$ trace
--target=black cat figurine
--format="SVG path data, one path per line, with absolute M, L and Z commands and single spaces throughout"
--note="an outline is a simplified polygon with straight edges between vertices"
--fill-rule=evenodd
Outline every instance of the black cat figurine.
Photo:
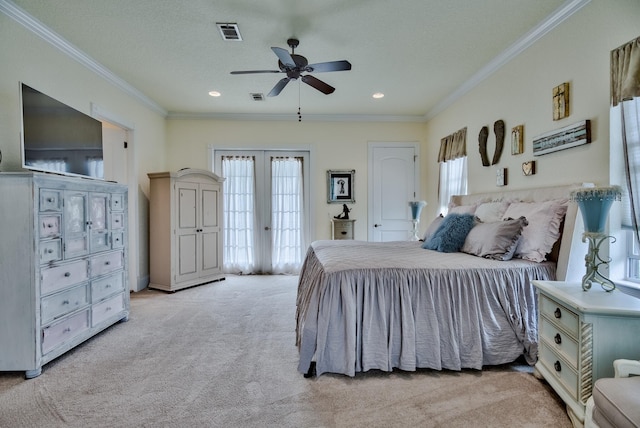
M 350 210 L 345 203 L 344 205 L 343 203 L 343 212 L 340 214 L 336 216 L 333 217 L 336 219 L 349 219 L 349 214 Z

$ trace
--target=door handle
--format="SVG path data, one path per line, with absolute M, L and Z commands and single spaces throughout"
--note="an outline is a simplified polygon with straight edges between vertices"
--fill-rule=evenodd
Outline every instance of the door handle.
M 383 225 L 381 224 L 374 224 L 374 227 L 378 228 L 376 227 L 380 227 Z
M 272 229 L 268 226 L 265 226 L 264 229 L 266 231 L 268 231 Z

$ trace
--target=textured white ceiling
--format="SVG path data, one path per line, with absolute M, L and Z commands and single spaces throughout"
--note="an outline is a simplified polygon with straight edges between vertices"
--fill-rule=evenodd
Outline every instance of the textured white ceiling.
M 510 47 L 571 1 L 553 0 L 329 0 L 187 0 L 13 0 L 15 4 L 138 90 L 170 114 L 197 115 L 267 115 L 296 114 L 299 98 L 304 115 L 367 115 L 424 117 Z M 292 82 L 275 98 L 266 95 L 283 74 L 229 75 L 232 70 L 277 69 L 277 59 L 270 46 L 288 48 L 285 41 L 291 37 L 301 39 L 296 53 L 305 56 L 311 63 L 346 59 L 352 63 L 352 70 L 314 75 L 337 89 L 332 95 L 325 95 L 306 85 Z M 239 24 L 243 42 L 222 41 L 215 22 L 234 22 Z M 264 93 L 266 100 L 258 102 L 252 100 L 249 93 Z M 212 98 L 207 94 L 212 90 L 221 91 L 222 97 Z M 387 95 L 379 101 L 372 98 L 374 91 Z

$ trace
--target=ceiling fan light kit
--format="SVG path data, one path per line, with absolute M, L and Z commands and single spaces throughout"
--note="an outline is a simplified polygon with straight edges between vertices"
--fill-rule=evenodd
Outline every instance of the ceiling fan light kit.
M 321 80 L 309 74 L 302 73 L 318 73 L 323 72 L 346 71 L 351 70 L 351 64 L 345 60 L 309 64 L 307 59 L 301 55 L 295 54 L 295 50 L 299 44 L 299 40 L 294 38 L 289 38 L 287 43 L 291 49 L 291 54 L 285 48 L 275 47 L 271 48 L 278 58 L 278 66 L 279 70 L 260 70 L 232 71 L 231 74 L 247 74 L 270 73 L 285 73 L 286 77 L 277 82 L 273 88 L 268 94 L 269 97 L 277 96 L 291 80 L 298 80 L 327 95 L 334 92 L 335 88 Z

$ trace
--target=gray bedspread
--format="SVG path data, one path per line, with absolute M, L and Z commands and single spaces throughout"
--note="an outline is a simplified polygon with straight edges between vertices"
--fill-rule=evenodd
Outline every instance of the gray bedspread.
M 298 370 L 304 374 L 308 371 L 311 361 L 315 359 L 317 375 L 328 372 L 354 376 L 356 372 L 374 369 L 390 371 L 395 368 L 411 371 L 422 368 L 459 370 L 463 368 L 481 369 L 485 365 L 508 364 L 523 354 L 530 365 L 537 360 L 537 334 L 536 301 L 532 280 L 554 280 L 555 264 L 550 262 L 536 263 L 524 260 L 496 261 L 460 253 L 443 253 L 422 249 L 419 242 L 389 242 L 345 241 L 316 241 L 309 247 L 298 283 L 296 340 L 300 357 Z

